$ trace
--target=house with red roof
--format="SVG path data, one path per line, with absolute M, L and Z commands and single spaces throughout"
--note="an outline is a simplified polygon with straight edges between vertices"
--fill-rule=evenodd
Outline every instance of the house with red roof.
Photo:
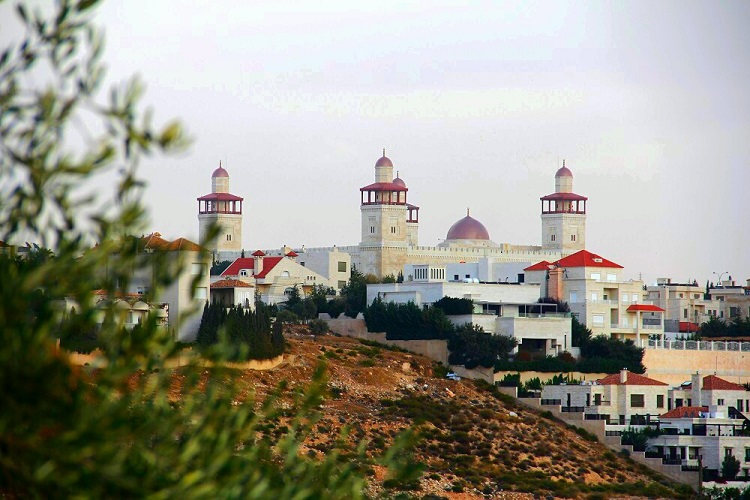
M 329 286 L 335 286 L 331 280 L 304 266 L 297 262 L 298 254 L 292 250 L 281 256 L 268 256 L 265 252 L 257 250 L 249 257 L 235 259 L 219 276 L 219 280 L 237 280 L 254 288 L 253 294 L 258 296 L 264 303 L 271 304 L 285 302 L 291 289 L 297 286 L 303 295 L 309 294 L 314 285 Z M 212 292 L 220 289 L 212 286 Z
M 638 345 L 644 345 L 652 334 L 662 338 L 664 331 L 663 316 L 664 310 L 656 305 L 644 300 L 644 284 L 642 280 L 627 280 L 622 277 L 623 266 L 587 250 L 582 250 L 552 262 L 542 260 L 524 269 L 526 282 L 540 284 L 540 297 L 551 297 L 568 303 L 572 313 L 596 335 L 602 335 L 623 340 L 632 340 Z
M 620 430 L 633 426 L 639 426 L 658 420 L 658 416 L 666 410 L 669 387 L 666 383 L 624 369 L 619 372 L 589 383 L 548 385 L 543 388 L 542 399 L 559 405 L 571 413 L 582 413 L 585 420 L 605 420 L 610 426 L 607 430 Z

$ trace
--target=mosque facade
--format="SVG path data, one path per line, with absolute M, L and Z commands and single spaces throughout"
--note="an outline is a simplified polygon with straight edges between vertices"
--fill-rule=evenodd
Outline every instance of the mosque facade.
M 436 246 L 420 246 L 418 241 L 419 207 L 407 202 L 408 186 L 398 175 L 393 176 L 394 164 L 384 152 L 375 165 L 375 182 L 361 188 L 361 241 L 359 245 L 338 249 L 351 254 L 352 262 L 361 272 L 381 276 L 403 272 L 406 265 L 438 265 L 487 261 L 497 263 L 532 263 L 542 260 L 559 259 L 583 249 L 585 244 L 586 198 L 573 192 L 573 174 L 564 164 L 555 174 L 555 191 L 541 198 L 541 245 L 521 245 L 493 242 L 485 225 L 468 213 L 449 228 L 445 240 Z
M 573 173 L 564 165 L 555 173 L 555 191 L 541 198 L 541 245 L 520 245 L 494 242 L 485 226 L 467 211 L 466 216 L 457 221 L 449 228 L 444 241 L 434 246 L 419 245 L 419 227 L 420 207 L 409 203 L 409 189 L 398 173 L 394 177 L 394 163 L 384 154 L 375 163 L 374 182 L 360 188 L 361 235 L 359 244 L 344 247 L 294 248 L 302 265 L 318 261 L 321 253 L 348 253 L 352 264 L 361 272 L 381 277 L 405 272 L 405 266 L 423 265 L 436 266 L 461 263 L 478 263 L 486 268 L 505 263 L 520 263 L 529 265 L 541 261 L 555 261 L 583 249 L 585 244 L 586 198 L 573 192 Z M 217 223 L 221 230 L 210 250 L 223 258 L 237 258 L 241 250 L 242 198 L 229 193 L 229 175 L 221 166 L 212 173 L 212 193 L 198 198 L 200 235 L 202 241 L 212 223 Z M 275 255 L 282 250 L 266 249 L 266 255 Z M 325 276 L 329 274 L 326 269 L 314 269 Z

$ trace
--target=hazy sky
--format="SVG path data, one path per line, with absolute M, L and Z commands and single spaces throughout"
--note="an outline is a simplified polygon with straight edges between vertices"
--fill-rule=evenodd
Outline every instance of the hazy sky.
M 157 122 L 180 116 L 195 142 L 182 157 L 144 161 L 141 173 L 149 183 L 145 196 L 154 229 L 169 237 L 197 237 L 197 197 L 210 192 L 210 175 L 221 159 L 230 174 L 230 191 L 246 198 L 243 243 L 245 249 L 358 244 L 360 237 L 359 188 L 374 181 L 374 164 L 384 147 L 409 188 L 408 201 L 420 206 L 420 244 L 436 245 L 468 206 L 497 243 L 540 244 L 540 197 L 554 191 L 554 174 L 563 158 L 574 174 L 574 190 L 588 197 L 587 248 L 626 267 L 626 277 L 689 279 L 717 279 L 712 273 L 727 271 L 738 281 L 750 278 L 750 238 L 747 196 L 750 184 L 750 1 L 505 2 L 235 2 L 133 1 L 111 1 L 100 8 L 95 21 L 106 29 L 106 54 L 111 82 L 138 72 L 149 87 L 145 101 L 155 109 Z M 0 4 L 0 19 L 8 20 L 11 4 Z

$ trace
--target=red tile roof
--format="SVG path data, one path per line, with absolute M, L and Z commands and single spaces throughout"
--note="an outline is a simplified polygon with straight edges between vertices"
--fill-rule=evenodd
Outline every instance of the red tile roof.
M 236 279 L 222 279 L 211 284 L 210 288 L 214 289 L 231 288 L 237 288 L 254 287 L 254 285 L 249 284 L 243 281 Z
M 141 237 L 139 240 L 139 247 L 147 250 L 151 250 L 164 249 L 168 246 L 169 242 L 161 237 L 161 233 L 155 232 L 145 236 Z
M 238 258 L 221 273 L 221 277 L 238 276 L 241 269 L 254 270 L 254 258 Z M 267 257 L 263 259 L 263 268 L 260 273 L 256 274 L 255 277 L 259 279 L 265 278 L 266 275 L 281 261 L 283 257 Z
M 627 371 L 627 375 L 625 385 L 620 380 L 620 373 L 610 375 L 596 381 L 601 385 L 624 385 L 667 386 L 668 384 L 637 374 Z
M 700 418 L 700 413 L 707 413 L 709 410 L 707 406 L 696 407 L 694 406 L 684 406 L 682 407 L 675 408 L 659 416 L 663 419 L 678 418 Z
M 664 312 L 665 310 L 657 306 L 649 304 L 631 304 L 627 309 L 628 312 L 642 311 L 649 312 Z
M 583 267 L 620 268 L 624 267 L 586 250 L 582 250 L 552 263 L 546 261 L 542 261 L 525 268 L 524 271 L 535 271 L 546 270 L 553 265 L 564 268 Z
M 228 193 L 211 193 L 207 194 L 196 199 L 199 201 L 243 201 L 245 198 Z
M 573 193 L 553 193 L 539 198 L 540 200 L 561 201 L 585 201 L 589 199 L 584 196 Z
M 298 255 L 297 253 L 292 250 L 285 255 L 288 257 L 297 257 Z
M 366 186 L 361 188 L 360 187 L 360 191 L 400 191 L 404 192 L 408 191 L 408 188 L 392 182 L 377 182 Z
M 197 244 L 191 241 L 184 238 L 179 238 L 167 244 L 165 248 L 171 251 L 203 251 L 203 248 Z
M 549 269 L 553 264 L 545 260 L 544 260 L 525 268 L 524 267 L 524 271 L 545 271 Z
M 221 276 L 238 276 L 241 269 L 254 270 L 254 258 L 238 258 L 227 267 L 221 274 Z
M 591 267 L 614 268 L 622 268 L 624 267 L 586 250 L 582 250 L 569 256 L 563 258 L 554 263 L 561 267 Z
M 705 390 L 731 390 L 746 391 L 745 387 L 741 385 L 730 382 L 720 378 L 714 375 L 710 375 L 703 378 L 703 384 L 702 388 Z
M 251 255 L 255 257 L 258 256 L 265 256 L 265 254 L 264 252 L 260 250 L 256 250 L 256 251 L 251 254 Z

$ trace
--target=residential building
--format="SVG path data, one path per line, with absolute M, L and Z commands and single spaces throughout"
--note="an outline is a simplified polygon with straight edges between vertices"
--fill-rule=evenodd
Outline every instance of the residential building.
M 728 280 L 723 281 L 719 284 L 709 288 L 709 296 L 714 301 L 717 306 L 717 313 L 714 315 L 725 320 L 731 320 L 735 318 L 740 318 L 745 319 L 750 318 L 750 279 L 747 280 L 747 286 L 739 286 L 730 276 Z
M 273 304 L 287 301 L 287 295 L 294 286 L 298 287 L 303 295 L 309 293 L 314 285 L 333 286 L 332 281 L 304 266 L 297 262 L 298 255 L 293 250 L 283 256 L 268 256 L 262 251 L 258 250 L 249 258 L 238 258 L 223 271 L 218 279 L 236 279 L 254 287 L 255 293 L 265 304 Z
M 518 341 L 516 352 L 523 351 L 542 356 L 559 354 L 565 351 L 571 351 L 571 322 L 569 314 L 558 312 L 555 305 L 543 305 L 536 302 L 539 295 L 539 285 L 483 283 L 445 281 L 445 266 L 426 266 L 413 267 L 414 279 L 401 283 L 375 284 L 367 285 L 367 300 L 369 304 L 377 298 L 390 302 L 405 304 L 411 302 L 421 307 L 426 307 L 445 297 L 472 299 L 474 309 L 471 314 L 448 316 L 453 323 L 458 326 L 468 323 L 479 325 L 488 333 L 510 336 Z
M 715 316 L 719 306 L 718 302 L 705 298 L 704 289 L 697 282 L 689 283 L 677 283 L 668 278 L 659 278 L 656 285 L 646 287 L 648 301 L 664 310 L 664 316 L 665 332 L 677 333 L 675 332 L 685 333 L 696 332 L 701 324 L 708 320 L 711 316 Z
M 658 420 L 658 416 L 666 410 L 669 387 L 666 383 L 622 369 L 620 373 L 607 376 L 594 382 L 575 384 L 545 385 L 542 392 L 542 404 L 560 405 L 564 411 L 572 413 L 582 413 L 585 420 L 604 420 L 612 426 L 607 429 L 620 430 L 632 426 L 640 426 Z
M 596 335 L 602 335 L 623 340 L 632 340 L 638 345 L 644 345 L 651 335 L 663 336 L 664 331 L 663 318 L 663 309 L 643 299 L 644 283 L 640 280 L 623 280 L 622 275 L 622 266 L 586 250 L 581 250 L 573 254 L 553 262 L 542 261 L 524 269 L 526 282 L 539 284 L 541 296 L 567 302 L 572 313 Z

